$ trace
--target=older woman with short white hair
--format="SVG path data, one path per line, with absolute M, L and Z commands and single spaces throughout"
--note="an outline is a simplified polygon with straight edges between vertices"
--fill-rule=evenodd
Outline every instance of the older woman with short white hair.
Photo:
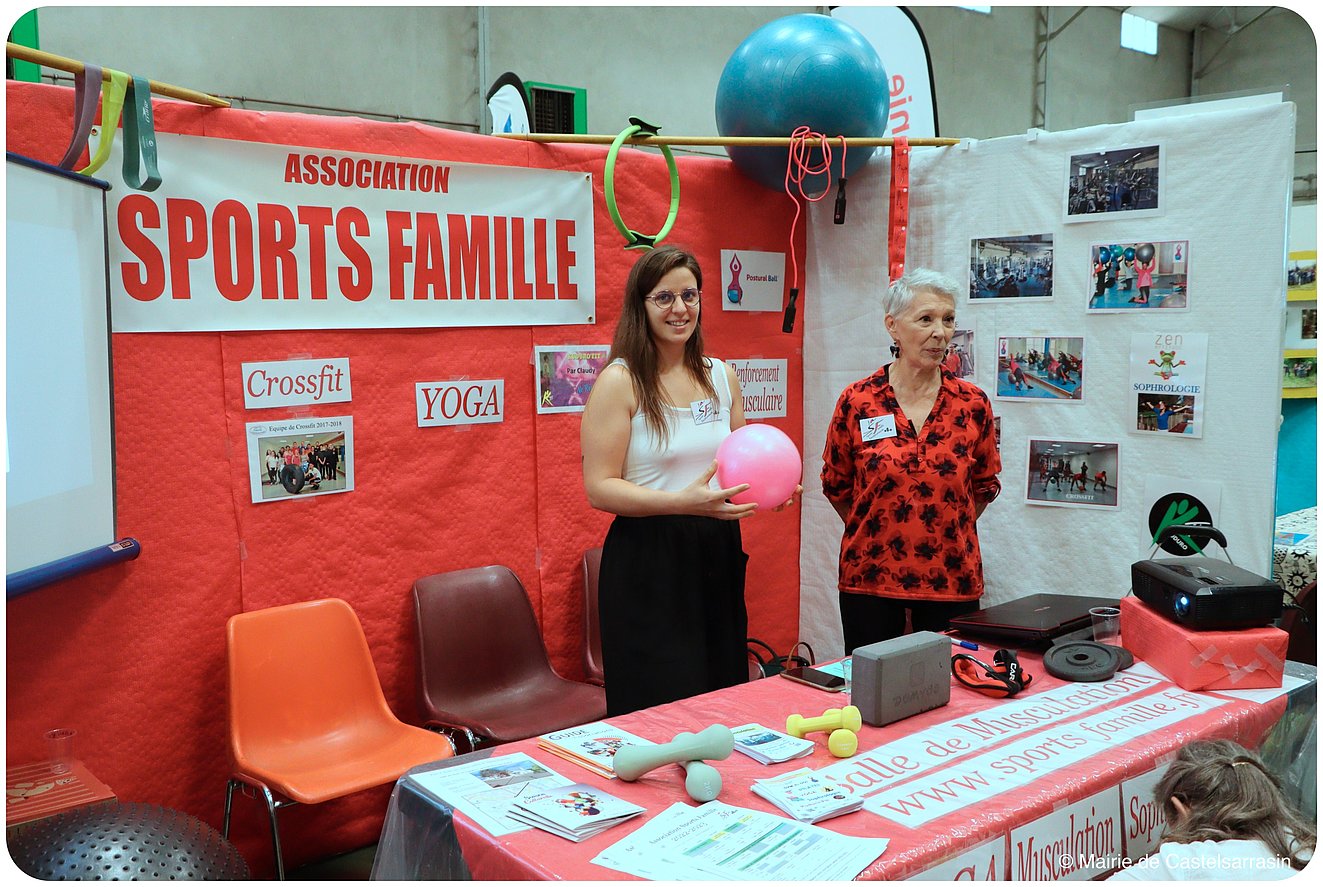
M 997 475 L 1001 468 L 991 403 L 983 390 L 943 368 L 944 357 L 955 331 L 955 302 L 961 286 L 944 274 L 926 269 L 913 269 L 894 282 L 882 301 L 894 361 L 844 389 L 828 429 L 821 476 L 824 493 L 844 521 L 838 580 L 845 651 L 904 634 L 907 610 L 913 630 L 946 630 L 952 617 L 977 609 L 984 589 L 976 520 L 1001 489 Z

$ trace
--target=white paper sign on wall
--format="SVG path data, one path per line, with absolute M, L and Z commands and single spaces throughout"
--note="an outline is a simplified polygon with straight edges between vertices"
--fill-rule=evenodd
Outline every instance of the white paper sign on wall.
M 351 397 L 349 358 L 329 358 L 245 363 L 241 365 L 246 409 L 284 407 L 327 403 L 350 402 Z
M 504 422 L 504 379 L 491 380 L 471 380 L 424 382 L 415 383 L 418 427 L 431 427 Z

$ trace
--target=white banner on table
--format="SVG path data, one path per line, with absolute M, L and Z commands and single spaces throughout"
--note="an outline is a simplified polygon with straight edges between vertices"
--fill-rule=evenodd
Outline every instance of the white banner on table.
M 406 777 L 444 803 L 465 814 L 495 837 L 526 830 L 532 827 L 509 818 L 507 814 L 515 801 L 558 786 L 569 785 L 573 782 L 523 753 L 514 753 L 455 764 Z
M 1005 880 L 1007 838 L 1003 835 L 927 869 L 907 879 L 913 881 L 1000 881 Z
M 589 173 L 459 163 L 163 133 L 159 135 L 162 185 L 150 194 L 121 185 L 122 134 L 116 137 L 107 170 L 113 185 L 108 200 L 112 317 L 114 332 L 504 326 L 591 323 L 595 312 L 593 188 Z
M 1161 806 L 1154 797 L 1154 788 L 1167 771 L 1169 764 L 1163 765 L 1139 776 L 1122 782 L 1121 787 L 1121 819 L 1123 824 L 1124 854 L 1132 860 L 1136 860 L 1156 850 L 1160 843 L 1159 838 L 1166 824 L 1165 815 Z
M 1064 720 L 1081 716 L 1128 697 L 1141 696 L 1168 682 L 1154 672 L 1144 673 L 1131 669 L 1109 681 L 1090 685 L 1068 684 L 1033 696 L 1006 702 L 991 709 L 933 726 L 915 735 L 857 754 L 851 758 L 818 770 L 820 775 L 834 779 L 849 791 L 873 794 L 901 781 L 943 767 L 1006 740 L 1051 727 L 1059 727 Z
M 745 419 L 751 419 L 786 416 L 788 390 L 787 379 L 787 359 L 727 359 L 727 363 L 732 367 L 739 381 L 743 400 Z
M 1121 866 L 1123 860 L 1117 802 L 1117 789 L 1113 787 L 1088 798 L 1066 806 L 1012 831 L 1010 837 L 1010 880 L 1087 880 Z
M 1102 755 L 1116 746 L 1227 704 L 1228 700 L 1172 688 L 1157 692 L 1069 723 L 1057 725 L 941 771 L 870 797 L 865 804 L 865 809 L 914 829 L 954 811 L 975 805 L 1005 792 L 1015 790 L 1061 769 L 1095 755 Z

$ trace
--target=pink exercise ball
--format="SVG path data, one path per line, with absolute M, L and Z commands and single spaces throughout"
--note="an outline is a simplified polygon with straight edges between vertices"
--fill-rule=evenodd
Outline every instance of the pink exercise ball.
M 720 445 L 716 454 L 718 482 L 723 489 L 749 483 L 749 489 L 732 497 L 731 501 L 736 504 L 756 503 L 761 508 L 772 508 L 782 504 L 791 498 L 801 477 L 802 461 L 800 454 L 790 437 L 774 426 L 763 424 L 748 424 L 731 433 Z

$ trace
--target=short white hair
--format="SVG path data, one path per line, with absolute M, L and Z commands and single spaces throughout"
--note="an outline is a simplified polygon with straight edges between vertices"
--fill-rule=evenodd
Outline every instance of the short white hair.
M 955 303 L 957 296 L 961 291 L 960 286 L 951 276 L 931 269 L 921 268 L 914 268 L 907 271 L 899 278 L 893 282 L 883 298 L 884 315 L 898 316 L 906 310 L 920 291 L 926 291 L 945 296 Z

